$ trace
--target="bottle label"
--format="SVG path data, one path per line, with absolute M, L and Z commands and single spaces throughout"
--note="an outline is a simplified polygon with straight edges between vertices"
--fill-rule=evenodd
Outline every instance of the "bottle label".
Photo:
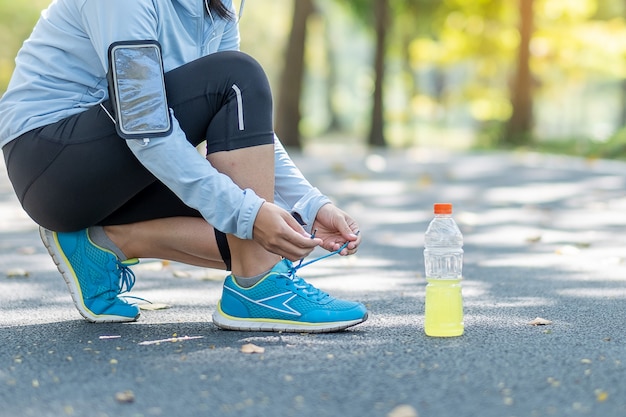
M 462 277 L 463 251 L 448 252 L 442 253 L 441 252 L 437 253 L 434 251 L 427 249 L 424 251 L 425 269 L 426 277 L 444 279 L 459 279 Z

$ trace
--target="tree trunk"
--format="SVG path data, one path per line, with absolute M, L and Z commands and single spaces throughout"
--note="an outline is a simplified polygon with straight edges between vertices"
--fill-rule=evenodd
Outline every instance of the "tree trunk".
M 328 18 L 327 20 L 325 30 L 326 57 L 327 61 L 328 71 L 326 79 L 326 97 L 329 120 L 326 130 L 327 133 L 331 133 L 341 131 L 342 127 L 338 110 L 337 110 L 334 98 L 334 93 L 339 83 L 338 80 L 338 72 L 336 58 L 337 53 L 334 40 L 329 25 L 331 24 Z
M 626 124 L 626 78 L 623 78 L 621 84 L 621 110 L 619 116 L 619 126 L 617 127 L 617 131 L 623 128 Z M 623 0 L 623 6 L 626 12 L 626 0 Z
M 304 53 L 305 49 L 307 20 L 314 12 L 313 0 L 294 0 L 294 7 L 291 33 L 289 38 L 286 52 L 285 63 L 281 77 L 280 88 L 276 113 L 275 131 L 284 145 L 300 149 L 302 148 L 299 125 L 301 119 L 300 104 L 304 74 Z
M 520 20 L 520 33 L 521 37 L 518 55 L 517 69 L 511 92 L 512 110 L 512 114 L 507 124 L 502 142 L 503 144 L 517 146 L 532 143 L 533 114 L 533 86 L 532 77 L 530 69 L 530 41 L 532 36 L 533 26 L 533 0 L 519 0 Z
M 371 120 L 371 125 L 368 140 L 369 146 L 385 147 L 386 143 L 384 135 L 384 122 L 383 93 L 384 78 L 385 72 L 384 62 L 386 51 L 386 39 L 389 17 L 388 0 L 374 0 L 375 23 L 376 33 L 376 47 L 374 64 L 375 76 L 375 82 Z
M 621 83 L 621 110 L 619 120 L 619 128 L 626 126 L 626 79 L 623 79 Z

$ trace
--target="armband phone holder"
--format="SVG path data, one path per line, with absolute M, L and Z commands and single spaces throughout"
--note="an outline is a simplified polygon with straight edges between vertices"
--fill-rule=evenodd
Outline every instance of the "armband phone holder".
M 165 85 L 163 64 L 160 45 L 157 41 L 146 40 L 144 41 L 122 41 L 111 44 L 108 51 L 109 67 L 107 76 L 109 88 L 110 100 L 115 113 L 116 129 L 119 136 L 125 139 L 142 139 L 169 135 L 172 130 L 172 122 L 167 101 Z

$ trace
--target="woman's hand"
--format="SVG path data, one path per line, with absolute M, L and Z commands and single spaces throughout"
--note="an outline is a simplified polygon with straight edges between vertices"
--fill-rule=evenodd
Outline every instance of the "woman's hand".
M 295 220 L 291 214 L 274 204 L 265 201 L 258 212 L 254 225 L 253 234 L 253 239 L 268 251 L 277 254 L 290 260 L 295 261 L 303 258 L 310 254 L 315 247 L 322 244 L 322 239 L 316 238 L 312 239 L 299 223 Z
M 312 228 L 316 231 L 315 237 L 322 240 L 321 246 L 330 251 L 338 250 L 345 242 L 350 242 L 347 247 L 340 252 L 340 255 L 348 255 L 356 253 L 361 240 L 359 233 L 359 227 L 356 221 L 352 219 L 349 215 L 332 204 L 326 204 L 319 209 Z

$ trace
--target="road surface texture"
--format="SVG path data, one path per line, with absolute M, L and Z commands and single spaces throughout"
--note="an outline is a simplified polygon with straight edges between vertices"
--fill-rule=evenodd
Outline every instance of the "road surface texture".
M 315 151 L 293 157 L 310 180 L 361 222 L 363 243 L 354 257 L 331 257 L 302 269 L 300 276 L 336 296 L 363 301 L 369 308 L 370 320 L 348 331 L 323 335 L 233 332 L 216 329 L 210 319 L 221 292 L 223 272 L 146 259 L 134 269 L 138 280 L 131 294 L 153 302 L 153 310 L 143 310 L 139 321 L 129 324 L 91 324 L 82 320 L 72 303 L 64 283 L 40 241 L 36 225 L 21 211 L 2 168 L 0 181 L 0 417 L 88 416 L 93 417 L 183 416 L 500 417 L 579 416 L 626 417 L 626 163 L 524 153 L 461 153 L 438 151 L 343 152 Z M 435 202 L 450 202 L 465 239 L 464 282 L 465 335 L 455 338 L 429 338 L 423 334 L 424 289 L 423 264 L 423 236 Z M 242 346 L 250 344 L 262 349 L 263 353 L 243 353 Z M 550 324 L 531 325 L 536 318 L 547 320 Z

